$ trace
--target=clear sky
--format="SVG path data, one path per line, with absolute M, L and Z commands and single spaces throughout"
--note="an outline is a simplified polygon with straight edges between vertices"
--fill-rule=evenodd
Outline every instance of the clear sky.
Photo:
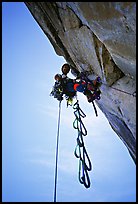
M 57 130 L 58 108 L 58 101 L 49 95 L 54 83 L 54 75 L 61 72 L 61 66 L 66 62 L 63 57 L 58 56 L 47 38 L 23 2 L 3 2 L 2 5 L 2 202 L 53 202 L 55 165 L 56 138 Z M 61 114 L 61 119 L 59 145 L 58 173 L 57 188 L 57 201 L 62 202 L 136 202 L 136 167 L 126 148 L 118 137 L 110 127 L 108 122 L 101 111 L 97 107 L 98 113 L 98 117 L 95 116 L 92 104 L 88 103 L 86 98 L 80 93 L 78 96 L 80 102 L 80 106 L 87 117 L 83 120 L 89 134 L 83 139 L 94 169 L 89 174 L 91 182 L 91 187 L 87 190 L 78 180 L 78 160 L 74 155 L 74 151 L 76 144 L 77 132 L 73 127 L 74 116 L 72 107 L 66 107 L 66 101 L 62 101 Z

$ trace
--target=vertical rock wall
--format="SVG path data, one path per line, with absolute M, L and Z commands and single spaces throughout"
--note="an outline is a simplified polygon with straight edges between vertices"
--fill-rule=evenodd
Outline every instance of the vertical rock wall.
M 102 93 L 101 96 L 101 100 L 95 101 L 107 118 L 111 126 L 126 146 L 135 163 L 136 159 L 136 98 L 133 94 L 136 90 L 136 2 L 57 2 L 24 2 L 52 44 L 57 54 L 64 57 L 67 62 L 71 65 L 73 75 L 77 71 L 81 72 L 87 70 L 89 73 L 89 79 L 92 79 L 98 75 L 102 78 L 103 84 L 101 88 Z M 118 90 L 123 90 L 122 92 Z

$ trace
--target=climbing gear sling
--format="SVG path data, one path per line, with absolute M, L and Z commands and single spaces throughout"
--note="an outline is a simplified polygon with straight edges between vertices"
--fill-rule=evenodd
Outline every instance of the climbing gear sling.
M 74 113 L 75 117 L 76 117 L 73 123 L 73 127 L 78 130 L 77 144 L 75 149 L 74 154 L 78 159 L 79 157 L 79 180 L 82 185 L 83 183 L 85 187 L 88 188 L 90 187 L 90 179 L 88 173 L 88 171 L 92 170 L 92 165 L 87 152 L 84 144 L 83 137 L 87 135 L 87 131 L 82 121 L 81 116 L 82 118 L 86 117 L 86 116 L 79 106 L 78 99 L 77 102 L 73 105 Z

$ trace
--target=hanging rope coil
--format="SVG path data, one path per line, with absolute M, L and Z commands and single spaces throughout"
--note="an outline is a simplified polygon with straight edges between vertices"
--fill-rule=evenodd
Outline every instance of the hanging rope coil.
M 74 113 L 75 117 L 76 117 L 73 123 L 73 127 L 78 130 L 77 144 L 75 148 L 74 154 L 78 159 L 79 157 L 79 180 L 82 185 L 83 183 L 85 187 L 88 188 L 90 187 L 90 179 L 88 173 L 88 171 L 92 170 L 92 165 L 87 152 L 84 144 L 83 137 L 87 135 L 87 131 L 82 121 L 81 116 L 82 118 L 86 117 L 86 116 L 79 106 L 78 99 L 77 102 L 73 105 Z

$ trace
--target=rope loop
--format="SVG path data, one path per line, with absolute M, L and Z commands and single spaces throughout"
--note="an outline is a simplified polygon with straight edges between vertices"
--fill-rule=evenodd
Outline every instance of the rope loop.
M 85 136 L 87 135 L 87 131 L 83 122 L 82 121 L 81 116 L 82 118 L 86 117 L 85 113 L 83 112 L 79 106 L 78 99 L 77 101 L 73 106 L 74 111 L 75 109 L 74 113 L 75 117 L 76 117 L 73 123 L 74 130 L 75 129 L 79 129 L 77 130 L 81 133 L 78 134 L 81 134 Z
M 82 185 L 83 183 L 85 187 L 88 188 L 90 187 L 90 180 L 87 169 L 85 168 L 85 164 L 83 160 L 80 159 L 79 162 L 79 180 Z
M 75 119 L 73 123 L 73 127 L 78 130 L 77 144 L 74 151 L 74 155 L 79 159 L 79 175 L 78 173 L 80 183 L 83 184 L 84 184 L 85 187 L 88 188 L 90 187 L 90 179 L 88 173 L 88 171 L 92 170 L 92 165 L 89 157 L 84 144 L 83 137 L 87 135 L 87 131 L 82 121 L 81 116 L 82 118 L 86 117 L 85 113 L 83 112 L 79 106 L 79 104 L 78 99 L 77 101 L 74 105 L 73 108 L 75 111 L 74 110 Z

